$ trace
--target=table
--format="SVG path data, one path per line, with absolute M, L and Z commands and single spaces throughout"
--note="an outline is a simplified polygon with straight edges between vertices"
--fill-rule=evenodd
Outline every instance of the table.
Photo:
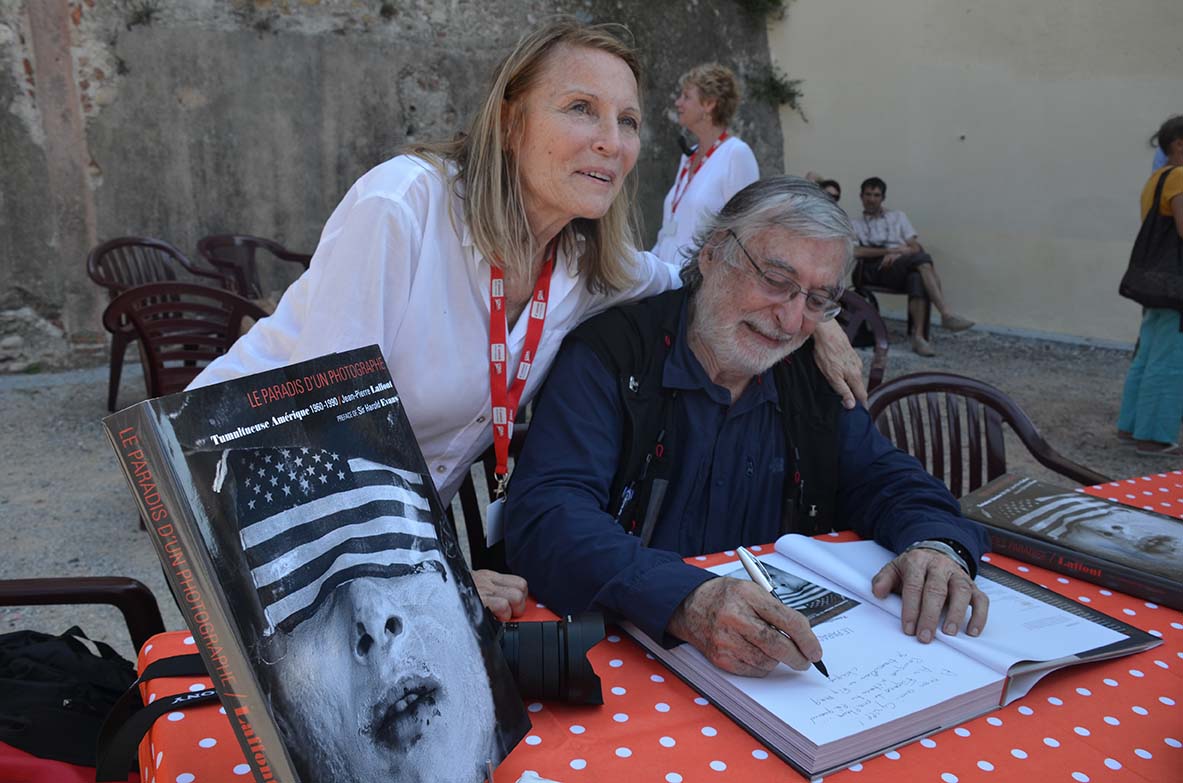
M 824 780 L 848 782 L 886 780 L 968 783 L 972 781 L 1183 781 L 1183 613 L 997 555 L 989 555 L 988 561 L 1163 638 L 1164 644 L 1150 651 L 1110 661 L 1073 667 L 1048 675 L 1025 697 L 1004 708 L 828 776 Z M 629 640 L 610 628 L 608 637 L 588 654 L 603 683 L 605 705 L 596 708 L 537 702 L 528 705 L 534 728 L 496 771 L 497 782 L 516 781 L 526 769 L 557 781 L 650 781 L 672 783 L 740 780 L 799 781 L 803 778 Z M 147 783 L 249 780 L 249 773 L 225 715 L 217 705 L 208 705 L 159 720 L 140 747 L 140 769 Z M 1086 488 L 1087 492 L 1183 518 L 1183 470 Z M 155 636 L 139 654 L 139 668 L 159 657 L 193 651 L 192 640 L 184 631 Z M 154 680 L 144 697 L 209 686 L 209 679 Z M 694 559 L 706 567 L 736 558 L 731 552 Z M 554 615 L 534 604 L 524 619 L 550 619 Z M 853 534 L 834 534 L 841 541 Z

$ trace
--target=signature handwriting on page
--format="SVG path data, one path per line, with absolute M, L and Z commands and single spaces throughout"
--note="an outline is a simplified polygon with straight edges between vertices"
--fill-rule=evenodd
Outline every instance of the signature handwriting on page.
M 871 665 L 855 665 L 833 676 L 825 694 L 809 698 L 816 708 L 807 718 L 815 725 L 840 721 L 859 726 L 877 725 L 881 716 L 892 711 L 901 701 L 918 692 L 956 679 L 957 675 L 952 670 L 932 667 L 920 658 L 903 652 L 897 652 L 887 659 Z

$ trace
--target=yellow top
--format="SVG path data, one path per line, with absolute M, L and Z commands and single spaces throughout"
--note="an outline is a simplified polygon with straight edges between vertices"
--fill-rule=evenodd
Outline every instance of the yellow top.
M 1168 177 L 1163 189 L 1161 201 L 1159 205 L 1159 214 L 1166 216 L 1172 216 L 1171 202 L 1173 198 L 1183 195 L 1183 165 L 1174 169 Z M 1159 179 L 1166 165 L 1153 173 L 1143 188 L 1141 195 L 1141 216 L 1144 221 L 1151 207 L 1151 203 Z

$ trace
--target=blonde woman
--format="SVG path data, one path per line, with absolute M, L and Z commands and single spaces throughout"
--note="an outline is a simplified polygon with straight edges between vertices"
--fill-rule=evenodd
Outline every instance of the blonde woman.
M 728 68 L 717 63 L 706 63 L 693 68 L 680 78 L 680 93 L 675 103 L 679 125 L 697 138 L 697 146 L 692 154 L 680 159 L 675 180 L 664 201 L 662 227 L 652 252 L 667 263 L 680 267 L 685 260 L 685 254 L 693 246 L 696 233 L 706 218 L 718 212 L 736 192 L 759 178 L 758 164 L 749 146 L 729 131 L 729 125 L 740 103 L 740 87 L 735 74 Z
M 616 304 L 658 293 L 677 285 L 676 270 L 636 248 L 629 221 L 631 194 L 624 184 L 639 155 L 641 122 L 638 57 L 617 35 L 618 26 L 588 26 L 562 19 L 526 35 L 495 71 L 491 88 L 466 134 L 457 141 L 420 146 L 373 168 L 354 184 L 328 220 L 308 271 L 287 290 L 273 315 L 261 321 L 193 382 L 198 387 L 329 353 L 377 343 L 382 350 L 442 502 L 449 504 L 473 461 L 494 441 L 493 410 L 499 400 L 512 414 L 534 397 L 565 335 L 586 318 Z M 852 406 L 855 394 L 864 397 L 860 362 L 837 327 L 823 337 L 819 365 Z M 484 603 L 502 620 L 524 609 L 526 583 L 518 577 L 478 570 L 473 576 Z M 497 390 L 490 384 L 493 343 L 504 346 L 503 378 L 517 379 L 524 352 L 533 357 L 525 381 Z M 540 294 L 547 300 L 542 316 L 525 305 Z

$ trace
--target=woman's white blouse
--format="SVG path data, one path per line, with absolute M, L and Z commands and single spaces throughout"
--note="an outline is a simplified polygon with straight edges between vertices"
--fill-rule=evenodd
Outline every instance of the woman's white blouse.
M 402 155 L 373 168 L 355 183 L 327 221 L 309 269 L 287 289 L 273 315 L 258 322 L 224 355 L 207 367 L 191 385 L 191 389 L 340 351 L 376 344 L 381 348 L 430 471 L 445 504 L 454 495 L 471 464 L 492 442 L 488 348 L 490 265 L 474 245 L 464 220 L 462 202 L 447 180 L 430 163 Z M 561 253 L 553 273 L 545 329 L 520 404 L 528 402 L 540 387 L 565 335 L 583 320 L 618 303 L 652 295 L 677 285 L 676 271 L 648 253 L 636 251 L 633 287 L 610 295 L 590 293 Z M 528 318 L 519 318 L 509 333 L 509 377 L 513 377 L 521 354 Z
M 718 212 L 734 194 L 759 178 L 758 164 L 749 146 L 736 136 L 729 136 L 704 163 L 684 191 L 675 214 L 672 208 L 674 198 L 679 188 L 677 179 L 666 196 L 663 207 L 663 224 L 652 252 L 665 262 L 676 267 L 682 266 L 693 247 L 693 241 L 705 218 Z M 680 174 L 688 159 L 683 155 L 674 174 Z

